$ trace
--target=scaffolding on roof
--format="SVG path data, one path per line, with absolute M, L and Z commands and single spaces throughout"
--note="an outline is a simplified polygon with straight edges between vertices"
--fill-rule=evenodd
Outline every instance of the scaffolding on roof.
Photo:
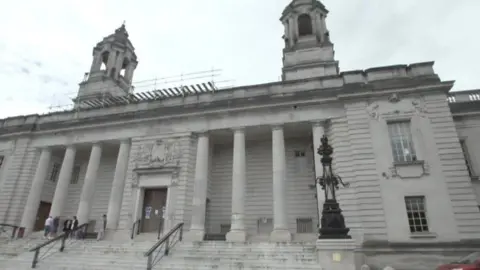
M 50 113 L 65 111 L 78 111 L 125 105 L 179 97 L 183 97 L 208 93 L 212 93 L 225 88 L 233 87 L 233 85 L 228 85 L 218 86 L 224 83 L 231 83 L 233 80 L 216 80 L 221 74 L 221 69 L 213 69 L 204 71 L 185 73 L 173 76 L 162 77 L 137 81 L 132 83 L 132 88 L 129 94 L 124 96 L 112 96 L 106 93 L 107 88 L 94 89 L 100 92 L 104 92 L 99 98 L 80 101 L 67 104 L 53 105 L 49 106 L 47 114 Z M 66 94 L 64 100 L 74 100 L 78 92 L 71 92 Z

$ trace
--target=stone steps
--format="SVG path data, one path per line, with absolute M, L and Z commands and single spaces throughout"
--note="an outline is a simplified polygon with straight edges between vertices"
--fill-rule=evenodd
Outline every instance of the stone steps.
M 172 249 L 169 255 L 162 258 L 155 267 L 155 269 L 191 270 L 216 269 L 220 270 L 235 269 L 251 270 L 282 269 L 288 270 L 313 269 L 321 269 L 316 256 L 314 244 L 291 243 L 287 244 L 263 243 L 246 243 L 236 244 L 221 242 L 203 242 L 201 243 L 177 243 Z M 132 242 L 118 243 L 107 241 L 79 240 L 66 247 L 65 251 L 60 253 L 56 250 L 51 250 L 49 257 L 39 262 L 36 269 L 65 270 L 78 270 L 82 269 L 95 270 L 104 270 L 117 269 L 121 270 L 134 269 L 146 269 L 147 259 L 143 254 L 156 242 Z M 33 252 L 25 252 L 3 263 L 0 256 L 0 269 L 13 270 L 31 269 L 31 264 L 34 254 Z

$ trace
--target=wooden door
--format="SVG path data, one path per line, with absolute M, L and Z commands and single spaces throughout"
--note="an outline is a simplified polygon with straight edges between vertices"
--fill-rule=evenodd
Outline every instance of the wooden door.
M 166 206 L 167 192 L 167 188 L 162 188 L 158 189 L 145 189 L 144 197 L 144 201 L 142 211 L 141 232 L 158 232 L 159 226 L 163 226 L 163 210 Z
M 49 215 L 51 207 L 51 203 L 42 201 L 41 200 L 37 213 L 36 221 L 34 227 L 34 231 L 39 231 L 44 229 L 44 226 L 45 222 Z

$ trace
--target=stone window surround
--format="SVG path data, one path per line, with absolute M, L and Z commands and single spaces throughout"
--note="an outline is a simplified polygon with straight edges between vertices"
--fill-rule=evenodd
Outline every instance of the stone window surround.
M 465 155 L 467 160 L 466 160 L 470 165 L 471 166 L 470 169 L 472 175 L 470 177 L 472 181 L 480 181 L 480 177 L 472 164 L 473 164 L 473 161 L 468 150 L 468 146 L 467 141 L 468 141 L 468 137 L 464 136 L 459 136 L 459 142 L 462 149 L 462 154 L 464 154 Z M 462 140 L 465 145 L 463 146 L 462 144 Z M 464 148 L 465 146 L 465 149 L 466 153 L 464 153 Z
M 411 192 L 413 193 L 408 193 L 404 195 L 404 198 L 411 197 L 422 197 L 424 198 L 425 212 L 427 221 L 427 225 L 428 224 L 432 224 L 428 214 L 428 206 L 429 196 L 425 194 L 416 192 Z M 413 239 L 428 239 L 437 238 L 438 235 L 434 232 L 430 231 L 426 232 L 410 233 L 410 238 Z M 405 214 L 408 218 L 406 207 L 406 203 L 404 208 Z M 408 219 L 405 221 L 408 226 Z M 429 226 L 429 230 L 431 229 L 430 225 Z
M 388 135 L 389 144 L 388 145 L 389 149 L 388 150 L 391 154 L 389 155 L 392 165 L 389 169 L 392 177 L 397 177 L 402 178 L 399 171 L 403 167 L 421 167 L 424 173 L 418 177 L 429 175 L 429 166 L 427 160 L 425 160 L 426 154 L 420 146 L 424 140 L 423 136 L 414 132 L 414 127 L 415 117 L 422 117 L 412 112 L 408 112 L 406 113 L 399 113 L 394 115 L 390 115 L 382 114 L 381 121 L 384 129 Z M 411 134 L 414 148 L 417 160 L 410 162 L 394 162 L 393 152 L 390 141 L 390 136 L 388 130 L 388 124 L 393 122 L 409 122 L 411 125 Z M 421 129 L 423 127 L 417 127 Z

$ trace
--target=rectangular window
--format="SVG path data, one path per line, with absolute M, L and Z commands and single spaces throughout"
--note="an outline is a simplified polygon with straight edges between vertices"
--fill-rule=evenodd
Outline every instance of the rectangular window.
M 460 140 L 460 143 L 464 157 L 466 164 L 468 173 L 470 177 L 474 176 L 473 170 L 472 168 L 471 161 L 466 144 L 466 141 L 464 140 Z
M 71 184 L 77 184 L 79 180 L 80 174 L 80 169 L 81 169 L 80 165 L 75 165 L 72 172 L 71 180 Z
M 307 160 L 306 156 L 305 151 L 300 150 L 296 150 L 294 151 L 295 157 L 295 163 L 296 171 L 299 172 L 304 172 L 307 168 Z
M 417 160 L 416 154 L 413 143 L 411 132 L 411 127 L 409 121 L 404 121 L 400 122 L 394 122 L 388 123 L 388 128 L 392 150 L 393 152 L 394 162 L 411 162 Z
M 230 231 L 231 225 L 229 224 L 221 224 L 220 227 L 220 233 L 222 234 L 226 234 Z
M 312 218 L 297 218 L 296 225 L 297 223 L 297 233 L 313 233 L 313 223 Z
M 257 228 L 258 234 L 270 234 L 273 229 L 273 219 L 271 218 L 260 218 L 257 222 Z
M 411 233 L 420 233 L 429 231 L 428 226 L 426 210 L 425 203 L 425 196 L 408 196 L 410 197 L 405 197 L 405 201 L 406 207 L 409 226 Z
M 58 163 L 54 163 L 52 167 L 51 173 L 50 176 L 50 181 L 55 182 L 58 180 L 60 169 L 61 165 Z

